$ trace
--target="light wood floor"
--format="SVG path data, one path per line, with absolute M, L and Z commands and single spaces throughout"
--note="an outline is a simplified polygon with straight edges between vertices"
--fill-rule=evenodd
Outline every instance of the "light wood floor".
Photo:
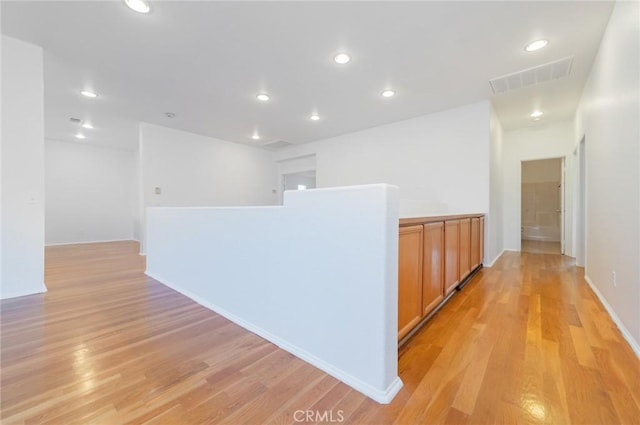
M 404 387 L 390 406 L 381 406 L 320 371 L 143 275 L 143 262 L 134 243 L 103 244 L 46 248 L 46 277 L 49 293 L 1 301 L 1 415 L 3 424 L 205 424 L 284 424 L 307 423 L 297 410 L 317 412 L 329 423 L 368 424 L 637 424 L 640 420 L 640 364 L 570 260 L 558 255 L 506 253 L 492 269 L 484 269 L 400 351 L 399 368 Z
M 537 253 L 556 254 L 561 254 L 561 247 L 560 242 L 551 242 L 539 241 L 521 240 L 521 252 Z

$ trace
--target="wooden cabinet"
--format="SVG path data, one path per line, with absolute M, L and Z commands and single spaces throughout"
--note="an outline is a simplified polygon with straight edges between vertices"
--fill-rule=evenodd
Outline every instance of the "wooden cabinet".
M 485 237 L 484 230 L 485 220 L 484 216 L 483 216 L 479 218 L 480 222 L 479 227 L 480 225 L 480 236 L 479 240 L 480 262 L 482 264 L 484 260 L 484 243 Z
M 422 297 L 423 247 L 423 225 L 417 225 L 415 226 L 401 227 L 399 235 L 398 294 L 398 339 L 404 337 L 413 327 L 419 323 L 422 317 Z
M 441 304 L 446 297 L 474 270 L 479 266 L 484 255 L 483 247 L 484 233 L 484 218 L 477 215 L 465 215 L 417 219 L 407 219 L 400 228 L 399 235 L 398 301 L 398 340 L 403 339 L 428 315 Z
M 422 299 L 422 314 L 425 316 L 438 306 L 444 298 L 444 282 L 443 278 L 444 256 L 444 222 L 436 222 L 424 224 L 423 264 Z
M 471 273 L 471 220 L 470 218 L 460 219 L 459 248 L 459 276 L 461 282 Z
M 480 218 L 471 218 L 470 252 L 471 262 L 471 269 L 473 270 L 480 265 L 481 261 L 480 242 Z
M 459 220 L 449 220 L 444 222 L 444 281 L 445 295 L 449 294 L 460 283 L 459 266 L 459 244 L 460 222 Z

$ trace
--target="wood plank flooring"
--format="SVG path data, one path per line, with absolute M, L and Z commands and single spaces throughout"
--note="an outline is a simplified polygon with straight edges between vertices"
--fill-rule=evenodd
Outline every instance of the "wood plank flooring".
M 400 350 L 399 372 L 405 386 L 389 406 L 377 404 L 329 376 L 144 275 L 144 258 L 137 255 L 136 242 L 110 243 L 46 248 L 46 277 L 49 293 L 1 301 L 1 424 L 285 424 L 308 423 L 389 424 L 640 424 L 640 364 L 570 259 L 559 255 L 506 253 L 492 268 L 484 269 Z
M 561 246 L 560 242 L 533 241 L 531 240 L 521 240 L 521 251 L 524 252 L 534 253 L 551 254 L 561 254 Z

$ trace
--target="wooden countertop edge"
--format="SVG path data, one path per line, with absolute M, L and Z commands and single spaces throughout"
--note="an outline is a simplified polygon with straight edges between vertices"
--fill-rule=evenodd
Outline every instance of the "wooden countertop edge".
M 436 222 L 469 218 L 482 217 L 486 214 L 482 213 L 476 213 L 474 214 L 446 215 L 438 216 L 420 217 L 406 218 L 402 218 L 398 221 L 400 226 L 404 226 L 422 224 Z

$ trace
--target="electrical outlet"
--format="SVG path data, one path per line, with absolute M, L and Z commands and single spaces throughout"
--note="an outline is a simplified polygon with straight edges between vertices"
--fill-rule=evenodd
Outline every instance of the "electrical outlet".
M 614 271 L 612 271 L 612 285 L 615 287 L 617 287 L 617 281 L 616 272 Z

